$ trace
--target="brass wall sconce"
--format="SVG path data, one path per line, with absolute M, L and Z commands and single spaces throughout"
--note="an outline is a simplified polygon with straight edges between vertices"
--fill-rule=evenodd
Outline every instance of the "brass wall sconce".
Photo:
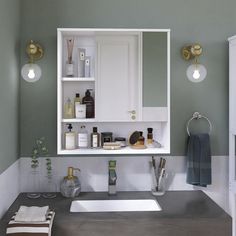
M 183 47 L 181 52 L 182 54 L 183 59 L 187 61 L 192 60 L 194 61 L 193 64 L 188 67 L 186 71 L 186 74 L 189 80 L 196 83 L 204 80 L 207 74 L 207 71 L 204 65 L 198 63 L 198 59 L 200 55 L 201 55 L 203 50 L 201 45 L 199 44 L 192 44 L 194 45 L 190 45 Z
M 28 43 L 28 44 L 26 48 L 26 52 L 29 58 L 29 62 L 22 67 L 21 74 L 24 80 L 25 80 L 28 82 L 35 82 L 41 78 L 41 76 L 42 72 L 40 67 L 36 64 L 34 62 L 42 58 L 44 53 L 42 46 L 40 44 L 36 43 L 32 40 Z

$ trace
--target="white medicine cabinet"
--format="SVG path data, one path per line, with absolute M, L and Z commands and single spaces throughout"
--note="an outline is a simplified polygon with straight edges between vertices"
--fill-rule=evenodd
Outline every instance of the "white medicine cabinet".
M 144 155 L 149 154 L 170 154 L 170 29 L 108 29 L 64 28 L 57 31 L 57 149 L 58 154 L 69 155 L 89 155 L 140 154 Z M 113 138 L 118 137 L 125 137 L 127 146 L 118 150 L 91 149 L 89 143 L 87 148 L 77 148 L 69 150 L 65 149 L 65 136 L 68 124 L 71 124 L 76 137 L 81 126 L 85 126 L 90 140 L 90 135 L 94 127 L 98 127 L 98 132 L 112 132 Z M 72 117 L 69 119 L 64 116 L 65 104 L 69 97 L 73 104 L 76 94 L 80 93 L 80 99 L 84 98 L 86 90 L 89 90 L 94 100 L 94 116 L 89 118 L 78 118 Z M 142 131 L 145 140 L 147 136 L 147 128 L 153 128 L 154 140 L 160 143 L 162 147 L 154 147 L 142 149 L 134 149 L 129 146 L 128 140 L 131 134 L 135 131 Z M 72 67 L 68 69 L 68 40 L 73 40 L 71 59 Z

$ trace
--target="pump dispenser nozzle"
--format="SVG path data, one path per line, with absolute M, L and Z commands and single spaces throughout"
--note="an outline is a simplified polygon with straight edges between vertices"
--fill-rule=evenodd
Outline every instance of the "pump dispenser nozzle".
M 67 127 L 69 131 L 70 133 L 73 128 L 71 124 L 67 124 L 68 127 Z

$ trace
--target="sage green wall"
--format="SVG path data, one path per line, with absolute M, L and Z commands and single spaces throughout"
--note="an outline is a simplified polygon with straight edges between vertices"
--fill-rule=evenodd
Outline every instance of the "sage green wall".
M 199 111 L 209 117 L 213 124 L 212 141 L 213 155 L 227 155 L 228 143 L 228 50 L 227 38 L 236 33 L 236 4 L 235 0 L 224 1 L 220 0 L 178 0 L 174 1 L 170 0 L 85 0 L 45 0 L 41 1 L 35 0 L 22 0 L 23 7 L 22 18 L 22 51 L 27 40 L 32 38 L 42 43 L 45 48 L 45 58 L 39 62 L 43 71 L 43 79 L 35 84 L 31 84 L 21 81 L 21 156 L 30 155 L 33 139 L 40 136 L 46 136 L 52 154 L 56 154 L 56 27 L 69 27 L 146 28 L 171 28 L 171 34 L 171 149 L 172 155 L 183 155 L 185 151 L 186 130 L 185 126 L 188 119 L 194 111 Z M 183 45 L 195 42 L 201 43 L 204 49 L 204 54 L 201 58 L 201 62 L 208 68 L 208 74 L 206 80 L 198 84 L 191 83 L 187 79 L 185 74 L 188 63 L 181 59 L 180 50 Z M 26 59 L 22 52 L 22 63 L 25 63 Z
M 18 158 L 19 154 L 19 140 L 18 129 L 19 121 L 18 123 L 19 115 L 19 64 L 19 49 L 20 43 L 19 45 L 20 8 L 20 4 L 19 0 L 0 0 L 0 27 L 1 31 L 0 36 L 0 174 L 8 167 Z

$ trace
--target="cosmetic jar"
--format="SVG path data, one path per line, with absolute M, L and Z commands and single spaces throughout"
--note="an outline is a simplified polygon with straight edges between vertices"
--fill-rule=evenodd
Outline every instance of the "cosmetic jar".
M 112 132 L 102 132 L 101 135 L 101 146 L 103 147 L 104 142 L 112 142 Z
M 119 142 L 121 146 L 122 147 L 126 147 L 126 138 L 122 137 L 117 137 L 113 140 L 116 142 Z

